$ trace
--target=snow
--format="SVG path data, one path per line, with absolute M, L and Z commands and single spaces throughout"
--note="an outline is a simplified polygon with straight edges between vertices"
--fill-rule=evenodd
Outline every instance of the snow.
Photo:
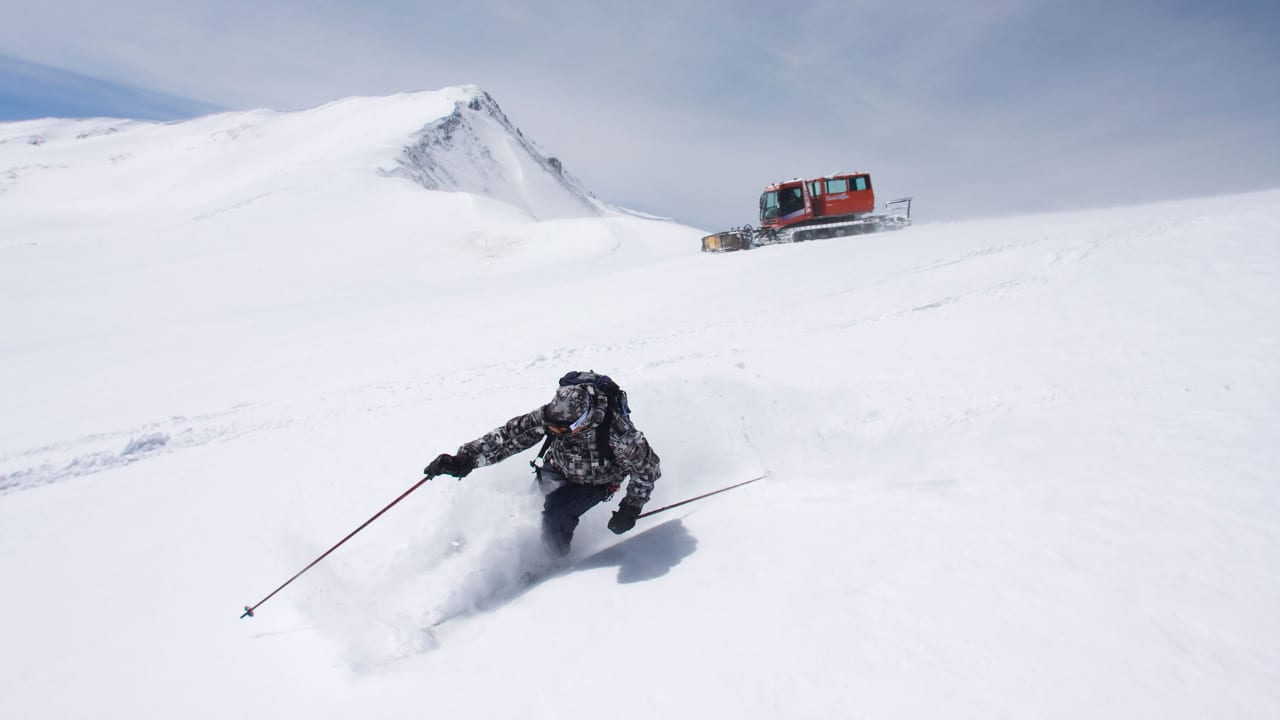
M 897 232 L 710 255 L 697 250 L 704 231 L 579 202 L 492 124 L 477 123 L 470 148 L 499 146 L 484 174 L 493 192 L 428 190 L 391 171 L 424 127 L 476 96 L 474 87 L 343 101 L 301 113 L 233 113 L 168 124 L 50 120 L 0 126 L 0 568 L 0 717 L 551 717 L 926 718 L 1049 717 L 1271 718 L 1280 714 L 1280 372 L 1280 191 L 1117 209 L 924 225 Z M 574 567 L 526 590 L 512 588 L 535 548 L 539 503 L 524 454 L 466 478 L 430 481 L 244 620 L 237 616 L 415 483 L 426 461 L 547 400 L 565 370 L 607 371 L 628 390 L 635 419 L 664 461 L 652 508 L 767 473 L 765 480 L 650 518 L 622 538 L 607 532 L 608 505 L 590 511 L 575 538 Z

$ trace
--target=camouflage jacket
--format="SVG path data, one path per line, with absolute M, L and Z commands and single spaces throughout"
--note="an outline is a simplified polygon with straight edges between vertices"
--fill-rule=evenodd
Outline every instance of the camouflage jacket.
M 660 476 L 660 460 L 643 435 L 628 418 L 614 414 L 609 440 L 614 456 L 613 460 L 601 455 L 597 433 L 603 431 L 599 423 L 573 436 L 553 436 L 544 458 L 544 466 L 563 475 L 569 483 L 596 485 L 614 484 L 619 486 L 629 475 L 625 503 L 639 507 L 648 501 L 655 482 Z M 458 451 L 476 457 L 478 466 L 492 465 L 539 443 L 547 436 L 542 407 L 531 412 L 514 418 L 502 426 L 460 447 Z

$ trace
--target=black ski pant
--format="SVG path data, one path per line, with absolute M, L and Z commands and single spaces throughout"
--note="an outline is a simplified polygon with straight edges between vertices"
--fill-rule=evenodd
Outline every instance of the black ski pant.
M 543 540 L 550 552 L 561 557 L 568 553 L 573 534 L 579 522 L 579 518 L 594 506 L 608 499 L 616 488 L 609 485 L 588 485 L 565 482 L 547 495 L 544 501 L 542 524 Z M 543 474 L 549 473 L 544 469 Z

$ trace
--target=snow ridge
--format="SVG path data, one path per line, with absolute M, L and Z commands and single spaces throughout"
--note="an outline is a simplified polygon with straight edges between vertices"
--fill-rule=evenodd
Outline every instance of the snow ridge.
M 430 190 L 463 191 L 491 196 L 518 206 L 537 219 L 603 215 L 605 209 L 563 166 L 559 159 L 544 153 L 511 123 L 492 96 L 477 88 L 469 88 L 468 96 L 458 101 L 452 113 L 428 124 L 418 132 L 415 141 L 403 149 L 396 168 L 384 174 L 404 177 Z M 529 202 L 538 197 L 540 202 Z

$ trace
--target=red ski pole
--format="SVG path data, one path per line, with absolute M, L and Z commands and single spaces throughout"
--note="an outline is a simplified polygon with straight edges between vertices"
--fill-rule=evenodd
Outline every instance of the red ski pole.
M 764 479 L 767 476 L 763 475 L 758 477 L 710 492 L 646 512 L 637 516 L 638 519 L 650 516 L 717 494 Z
M 305 567 L 284 583 L 254 605 L 244 607 L 244 613 L 239 617 L 254 617 L 254 611 L 268 600 L 310 569 L 399 502 L 423 484 L 432 478 L 432 476 L 426 476 L 411 487 L 390 503 Z

